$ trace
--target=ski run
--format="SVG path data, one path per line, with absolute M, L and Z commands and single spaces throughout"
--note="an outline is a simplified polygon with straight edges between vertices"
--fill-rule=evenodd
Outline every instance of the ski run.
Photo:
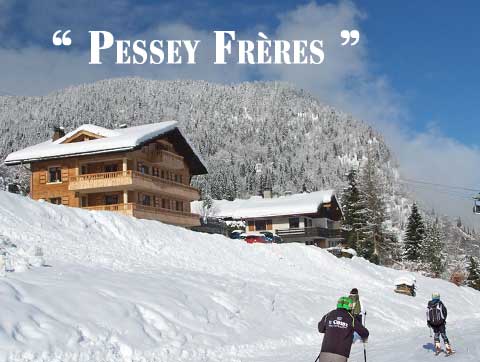
M 317 331 L 317 323 L 324 314 L 334 308 L 338 297 L 346 294 L 356 286 L 367 315 L 366 324 L 371 334 L 366 348 L 368 362 L 421 362 L 442 359 L 444 355 L 435 356 L 425 317 L 426 306 L 432 292 L 438 291 L 448 309 L 447 332 L 456 353 L 448 358 L 455 361 L 480 361 L 480 292 L 444 281 L 415 275 L 418 289 L 416 298 L 394 293 L 394 281 L 406 273 L 371 264 L 360 258 L 340 259 L 317 247 L 297 244 L 250 244 L 216 235 L 201 234 L 153 221 L 141 220 L 106 212 L 92 212 L 39 202 L 0 191 L 0 240 L 9 257 L 11 272 L 0 278 L 0 359 L 8 361 L 80 361 L 245 362 L 286 362 L 315 361 L 323 338 Z M 363 343 L 354 343 L 349 361 L 360 362 L 364 360 Z M 38 246 L 43 250 L 45 266 L 27 266 Z

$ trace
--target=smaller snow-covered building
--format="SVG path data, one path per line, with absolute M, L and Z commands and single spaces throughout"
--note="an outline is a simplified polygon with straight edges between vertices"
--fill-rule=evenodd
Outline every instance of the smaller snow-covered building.
M 199 198 L 198 190 L 190 186 L 192 176 L 208 173 L 205 165 L 178 127 L 177 121 L 169 121 L 127 128 L 109 129 L 89 124 L 82 125 L 66 135 L 62 128 L 56 128 L 51 140 L 11 153 L 5 160 L 5 165 L 30 165 L 31 174 L 30 195 L 33 199 L 92 210 L 112 211 L 140 218 L 157 220 L 171 224 L 188 227 L 200 225 L 199 216 L 190 212 L 190 202 Z
M 247 232 L 273 231 L 286 242 L 299 242 L 316 245 L 320 247 L 330 247 L 338 245 L 343 239 L 341 224 L 343 214 L 333 189 L 308 193 L 304 193 L 274 197 L 267 197 L 255 196 L 248 199 L 237 199 L 233 201 L 223 200 L 214 200 L 210 212 L 213 216 L 227 220 L 241 220 L 245 222 Z M 196 200 L 192 205 L 192 209 L 201 214 L 202 203 Z

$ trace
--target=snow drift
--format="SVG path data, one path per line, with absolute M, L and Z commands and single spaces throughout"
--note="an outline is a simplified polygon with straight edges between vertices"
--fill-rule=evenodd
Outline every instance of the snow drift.
M 321 249 L 297 244 L 247 244 L 242 241 L 193 232 L 154 221 L 141 220 L 106 212 L 91 212 L 33 201 L 26 198 L 0 192 L 0 239 L 24 249 L 41 247 L 47 266 L 31 268 L 23 272 L 13 272 L 0 279 L 1 312 L 0 317 L 0 358 L 12 361 L 186 361 L 286 362 L 315 360 L 322 339 L 315 327 L 321 316 L 333 308 L 338 297 L 347 294 L 352 287 L 359 288 L 362 302 L 367 311 L 367 325 L 371 333 L 368 349 L 368 361 L 425 361 L 433 358 L 432 347 L 425 321 L 425 306 L 432 292 L 438 291 L 449 309 L 448 330 L 452 343 L 459 351 L 453 358 L 463 361 L 478 361 L 480 357 L 479 337 L 480 313 L 477 305 L 480 294 L 472 289 L 416 275 L 418 291 L 416 298 L 393 293 L 393 282 L 405 273 L 373 265 L 360 258 L 338 259 Z M 363 360 L 362 344 L 354 344 L 351 361 Z

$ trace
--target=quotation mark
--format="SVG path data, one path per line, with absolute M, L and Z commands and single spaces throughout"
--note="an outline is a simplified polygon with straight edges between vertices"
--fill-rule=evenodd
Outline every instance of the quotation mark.
M 351 46 L 357 45 L 360 39 L 360 34 L 358 30 L 342 30 L 340 34 L 341 38 L 346 40 L 340 45 L 344 46 L 347 44 L 353 39 L 353 42 L 350 43 Z
M 58 46 L 70 46 L 72 43 L 72 41 L 70 37 L 68 37 L 68 35 L 71 31 L 72 30 L 68 30 L 60 37 L 61 32 L 62 34 L 62 30 L 58 30 L 53 34 L 52 39 L 53 45 Z

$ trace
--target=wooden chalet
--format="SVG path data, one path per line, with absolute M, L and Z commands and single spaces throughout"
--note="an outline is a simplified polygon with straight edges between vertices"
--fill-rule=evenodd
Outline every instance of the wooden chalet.
M 162 122 L 129 128 L 109 129 L 88 124 L 82 126 L 65 135 L 61 128 L 56 128 L 52 140 L 12 153 L 5 160 L 5 165 L 30 165 L 31 174 L 30 195 L 34 200 L 44 200 L 54 204 L 59 204 L 91 210 L 111 211 L 144 219 L 158 220 L 170 224 L 188 227 L 200 225 L 199 216 L 190 212 L 190 202 L 199 199 L 199 191 L 190 186 L 192 176 L 208 173 L 205 165 L 178 127 L 177 122 Z
M 335 194 L 332 190 L 314 192 L 289 195 L 271 198 L 270 193 L 265 193 L 264 197 L 257 196 L 244 200 L 238 199 L 233 201 L 221 200 L 214 200 L 213 207 L 216 217 L 226 220 L 244 221 L 247 233 L 266 231 L 273 232 L 282 238 L 284 242 L 298 242 L 310 245 L 316 245 L 323 248 L 333 247 L 344 241 L 344 235 L 342 225 L 343 214 Z M 201 202 L 192 202 L 194 210 L 200 210 Z

